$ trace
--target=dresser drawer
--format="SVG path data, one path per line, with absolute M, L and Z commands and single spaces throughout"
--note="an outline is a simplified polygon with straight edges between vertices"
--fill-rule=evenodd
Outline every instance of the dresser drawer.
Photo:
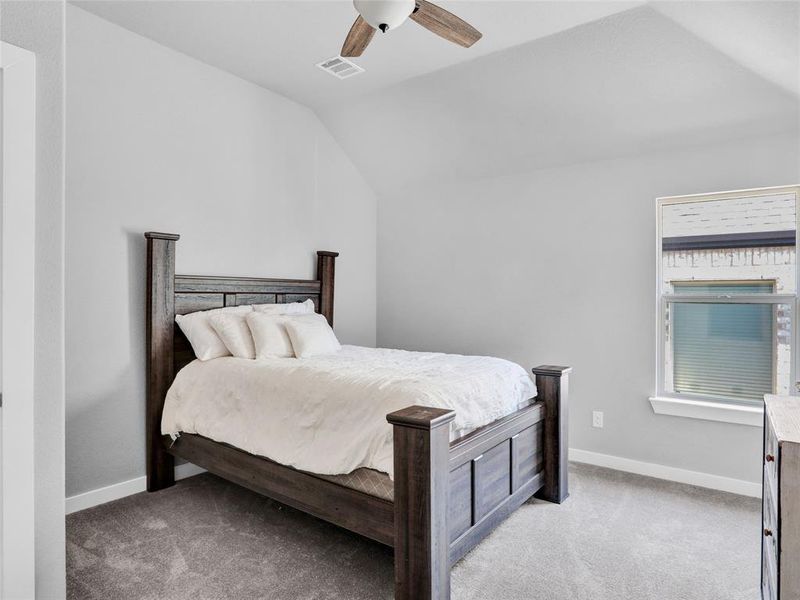
M 762 600 L 778 600 L 776 561 L 775 555 L 773 554 L 771 545 L 765 539 L 762 548 L 762 575 L 761 586 Z
M 771 507 L 773 514 L 777 515 L 779 506 L 777 501 L 779 489 L 776 475 L 772 475 L 766 463 L 764 467 L 763 486 L 762 495 L 765 514 L 768 505 L 767 498 L 768 496 L 770 500 L 769 506 Z
M 778 565 L 777 560 L 779 545 L 779 535 L 780 535 L 777 510 L 778 506 L 772 497 L 769 488 L 765 487 L 764 491 L 763 506 L 763 529 L 762 533 L 765 558 L 769 558 L 772 572 L 777 576 L 778 570 Z
M 768 418 L 765 423 L 764 434 L 765 438 L 764 443 L 764 469 L 765 483 L 769 486 L 773 493 L 773 498 L 777 498 L 778 482 L 779 475 L 780 447 L 772 425 Z

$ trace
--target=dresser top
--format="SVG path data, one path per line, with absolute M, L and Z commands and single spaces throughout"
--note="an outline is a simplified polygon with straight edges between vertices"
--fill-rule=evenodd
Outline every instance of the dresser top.
M 765 395 L 765 402 L 767 415 L 771 423 L 776 436 L 779 441 L 785 441 L 795 443 L 800 443 L 800 397 L 769 395 Z

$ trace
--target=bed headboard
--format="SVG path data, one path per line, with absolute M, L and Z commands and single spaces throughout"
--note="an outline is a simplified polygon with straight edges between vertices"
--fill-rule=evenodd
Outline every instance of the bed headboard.
M 175 254 L 179 234 L 147 232 L 145 236 L 147 245 L 146 337 L 147 359 L 147 414 L 148 452 L 159 450 L 156 444 L 160 443 L 160 423 L 164 400 L 176 372 L 195 358 L 192 348 L 175 322 L 175 315 L 217 308 L 247 304 L 284 303 L 303 301 L 310 298 L 314 301 L 316 311 L 324 315 L 332 327 L 334 310 L 334 285 L 336 252 L 317 251 L 317 278 L 312 280 L 180 275 L 175 273 Z

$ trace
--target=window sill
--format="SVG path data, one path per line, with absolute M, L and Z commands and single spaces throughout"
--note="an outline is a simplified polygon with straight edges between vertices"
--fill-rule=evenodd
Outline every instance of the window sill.
M 730 423 L 758 427 L 763 426 L 763 407 L 736 405 L 720 402 L 692 400 L 664 397 L 652 397 L 648 398 L 655 413 L 659 414 Z

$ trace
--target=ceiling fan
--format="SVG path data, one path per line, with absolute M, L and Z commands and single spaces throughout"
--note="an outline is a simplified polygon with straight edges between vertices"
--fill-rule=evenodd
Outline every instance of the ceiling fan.
M 359 15 L 352 27 L 342 47 L 341 57 L 357 57 L 361 55 L 378 29 L 384 33 L 399 26 L 409 17 L 423 27 L 445 39 L 465 47 L 470 47 L 482 37 L 481 32 L 453 14 L 426 0 L 352 0 Z

